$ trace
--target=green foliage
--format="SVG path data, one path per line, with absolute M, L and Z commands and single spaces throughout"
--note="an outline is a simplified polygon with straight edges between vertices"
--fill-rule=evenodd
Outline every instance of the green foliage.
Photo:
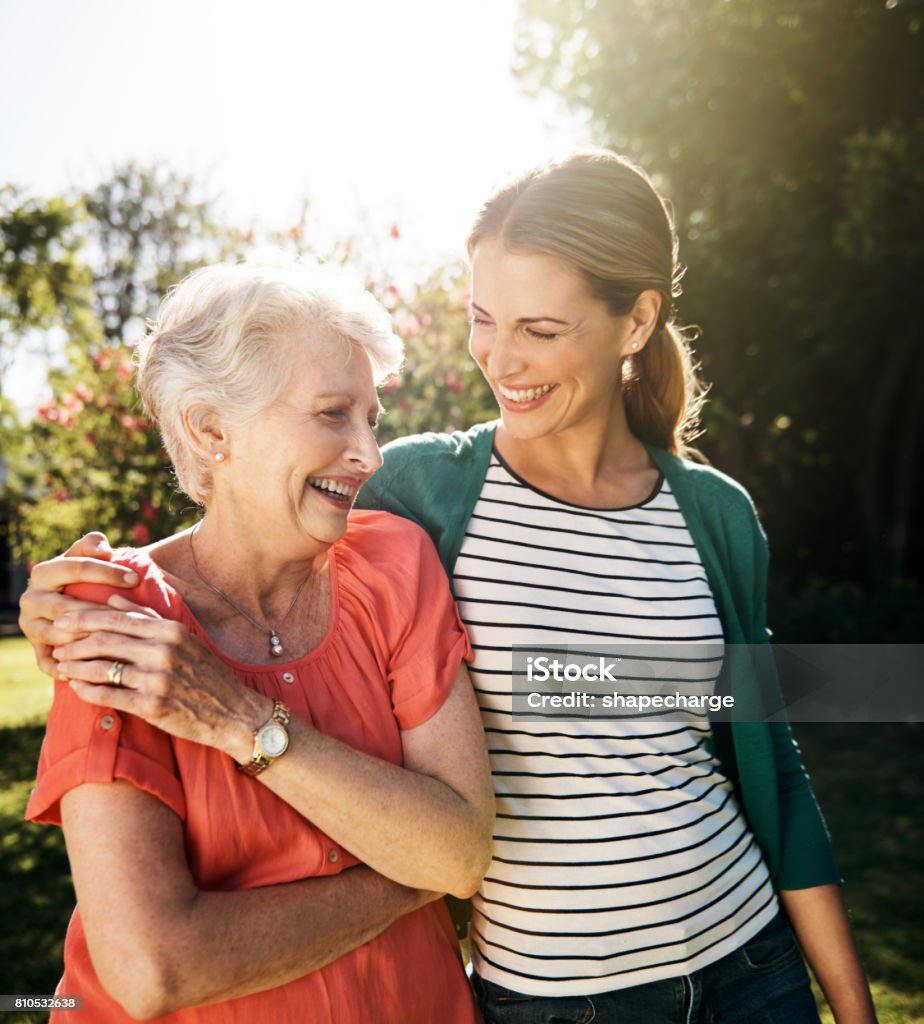
M 157 432 L 141 415 L 132 386 L 132 343 L 142 334 L 144 320 L 155 315 L 161 295 L 196 266 L 219 259 L 236 238 L 214 226 L 209 206 L 195 182 L 159 168 L 141 168 L 127 164 L 85 197 L 86 227 L 82 250 L 74 243 L 70 252 L 77 281 L 89 283 L 89 261 L 93 262 L 92 291 L 61 292 L 59 304 L 42 319 L 43 327 L 55 322 L 68 330 L 65 368 L 49 372 L 52 398 L 39 407 L 35 421 L 14 450 L 7 498 L 17 508 L 12 527 L 16 552 L 31 561 L 51 556 L 66 548 L 78 535 L 92 529 L 105 530 L 113 544 L 143 544 L 170 534 L 193 519 L 194 508 L 175 490 L 169 465 Z M 36 318 L 26 294 L 26 315 Z M 20 333 L 30 321 L 21 317 L 18 326 Z M 33 282 L 30 294 L 44 294 Z M 21 228 L 26 235 L 31 221 Z
M 150 167 L 127 164 L 116 169 L 113 174 L 85 196 L 93 250 L 93 281 L 94 307 L 108 345 L 117 346 L 140 336 L 145 320 L 154 318 L 159 303 L 167 289 L 197 266 L 223 258 L 231 240 L 215 223 L 212 204 L 197 181 L 158 165 Z
M 16 346 L 40 347 L 42 330 L 55 326 L 81 329 L 86 324 L 90 275 L 78 255 L 83 242 L 80 226 L 83 211 L 80 203 L 62 198 L 42 199 L 25 195 L 17 188 L 8 185 L 0 188 L 0 395 L 3 390 L 3 376 Z
M 914 576 L 924 546 L 910 524 L 920 519 L 924 389 L 924 342 L 918 296 L 924 263 L 924 191 L 922 187 L 924 62 L 920 60 L 924 13 L 917 2 L 859 0 L 635 0 L 619 4 L 565 0 L 521 0 L 516 67 L 530 89 L 554 91 L 588 114 L 596 140 L 635 156 L 664 176 L 655 180 L 673 200 L 687 276 L 679 315 L 704 329 L 699 349 L 705 376 L 713 385 L 702 446 L 712 460 L 744 481 L 758 500 L 772 536 L 776 561 L 795 577 L 813 572 L 887 586 L 894 578 Z M 847 514 L 832 515 L 832 503 Z
M 100 345 L 92 357 L 80 346 L 72 345 L 68 370 L 52 372 L 53 398 L 42 405 L 20 451 L 16 483 L 22 498 L 18 548 L 32 560 L 51 557 L 67 547 L 77 536 L 92 529 L 104 530 L 114 545 L 142 545 L 169 534 L 191 521 L 193 508 L 176 490 L 169 465 L 157 432 L 140 413 L 132 385 L 131 351 L 128 347 Z
M 452 266 L 436 274 L 403 299 L 395 288 L 386 289 L 385 302 L 391 307 L 398 330 L 406 342 L 405 371 L 384 386 L 382 400 L 386 410 L 380 437 L 381 443 L 399 436 L 431 430 L 450 432 L 493 417 L 498 414 L 492 393 L 468 352 L 467 291 L 467 273 L 461 266 Z

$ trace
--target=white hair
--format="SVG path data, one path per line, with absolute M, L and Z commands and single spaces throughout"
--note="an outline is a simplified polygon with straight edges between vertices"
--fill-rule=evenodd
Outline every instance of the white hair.
M 212 411 L 228 426 L 240 425 L 272 405 L 290 378 L 285 345 L 279 343 L 296 329 L 311 326 L 360 347 L 369 357 L 376 385 L 401 368 L 404 346 L 394 332 L 388 313 L 352 275 L 337 267 L 278 260 L 271 265 L 263 261 L 208 266 L 195 271 L 166 294 L 157 319 L 137 348 L 137 385 L 146 413 L 158 423 L 181 488 L 196 502 L 203 502 L 211 493 L 212 465 L 190 442 L 184 423 L 184 414 L 196 406 Z

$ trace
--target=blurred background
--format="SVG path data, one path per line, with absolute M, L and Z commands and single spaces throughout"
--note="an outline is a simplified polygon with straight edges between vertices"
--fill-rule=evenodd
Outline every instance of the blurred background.
M 699 329 L 696 351 L 711 391 L 698 448 L 753 493 L 770 537 L 773 565 L 770 622 L 781 641 L 911 643 L 924 637 L 922 477 L 924 445 L 924 2 L 920 0 L 499 0 L 312 3 L 118 0 L 0 0 L 0 472 L 0 631 L 0 817 L 0 915 L 19 924 L 0 933 L 0 992 L 51 992 L 60 968 L 60 943 L 73 897 L 58 831 L 20 824 L 50 696 L 13 624 L 29 563 L 59 552 L 88 528 L 105 529 L 114 543 L 145 544 L 193 521 L 197 511 L 175 489 L 157 436 L 140 415 L 131 388 L 131 350 L 164 290 L 196 265 L 270 245 L 351 265 L 393 313 L 408 348 L 407 369 L 386 387 L 384 439 L 411 432 L 460 428 L 495 415 L 492 399 L 468 356 L 462 239 L 480 200 L 513 174 L 580 144 L 608 145 L 640 162 L 673 205 L 686 273 L 677 318 Z M 919 725 L 800 726 L 798 735 L 834 835 L 851 906 L 884 1021 L 922 1021 L 924 736 Z

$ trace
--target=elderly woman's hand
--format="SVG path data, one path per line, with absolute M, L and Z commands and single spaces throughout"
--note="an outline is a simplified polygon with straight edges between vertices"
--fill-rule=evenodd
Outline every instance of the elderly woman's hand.
M 21 598 L 19 625 L 33 647 L 39 668 L 53 677 L 58 669 L 51 648 L 76 638 L 73 633 L 54 626 L 54 621 L 66 612 L 97 606 L 63 594 L 64 587 L 79 583 L 90 583 L 129 588 L 137 585 L 139 581 L 136 574 L 123 566 L 110 563 L 112 551 L 104 534 L 91 532 L 76 542 L 62 555 L 34 566 L 30 576 L 29 587 Z
M 53 649 L 57 675 L 67 678 L 77 695 L 85 701 L 135 715 L 173 735 L 220 749 L 242 763 L 250 759 L 253 728 L 269 716 L 271 704 L 263 697 L 240 684 L 226 665 L 181 623 L 161 618 L 156 612 L 114 595 L 106 606 L 94 605 L 67 611 L 53 622 L 54 628 L 76 638 Z M 112 684 L 113 665 L 124 664 L 117 686 Z

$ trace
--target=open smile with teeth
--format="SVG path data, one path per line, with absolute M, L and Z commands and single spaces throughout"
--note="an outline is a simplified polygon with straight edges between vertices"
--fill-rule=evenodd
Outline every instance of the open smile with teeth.
M 545 384 L 538 387 L 532 387 L 525 389 L 511 389 L 502 385 L 498 385 L 502 397 L 509 401 L 524 403 L 525 402 L 532 401 L 546 394 L 555 386 L 551 384 Z
M 330 479 L 310 477 L 308 481 L 311 486 L 331 496 L 344 500 L 352 500 L 355 496 L 359 488 L 340 481 Z

